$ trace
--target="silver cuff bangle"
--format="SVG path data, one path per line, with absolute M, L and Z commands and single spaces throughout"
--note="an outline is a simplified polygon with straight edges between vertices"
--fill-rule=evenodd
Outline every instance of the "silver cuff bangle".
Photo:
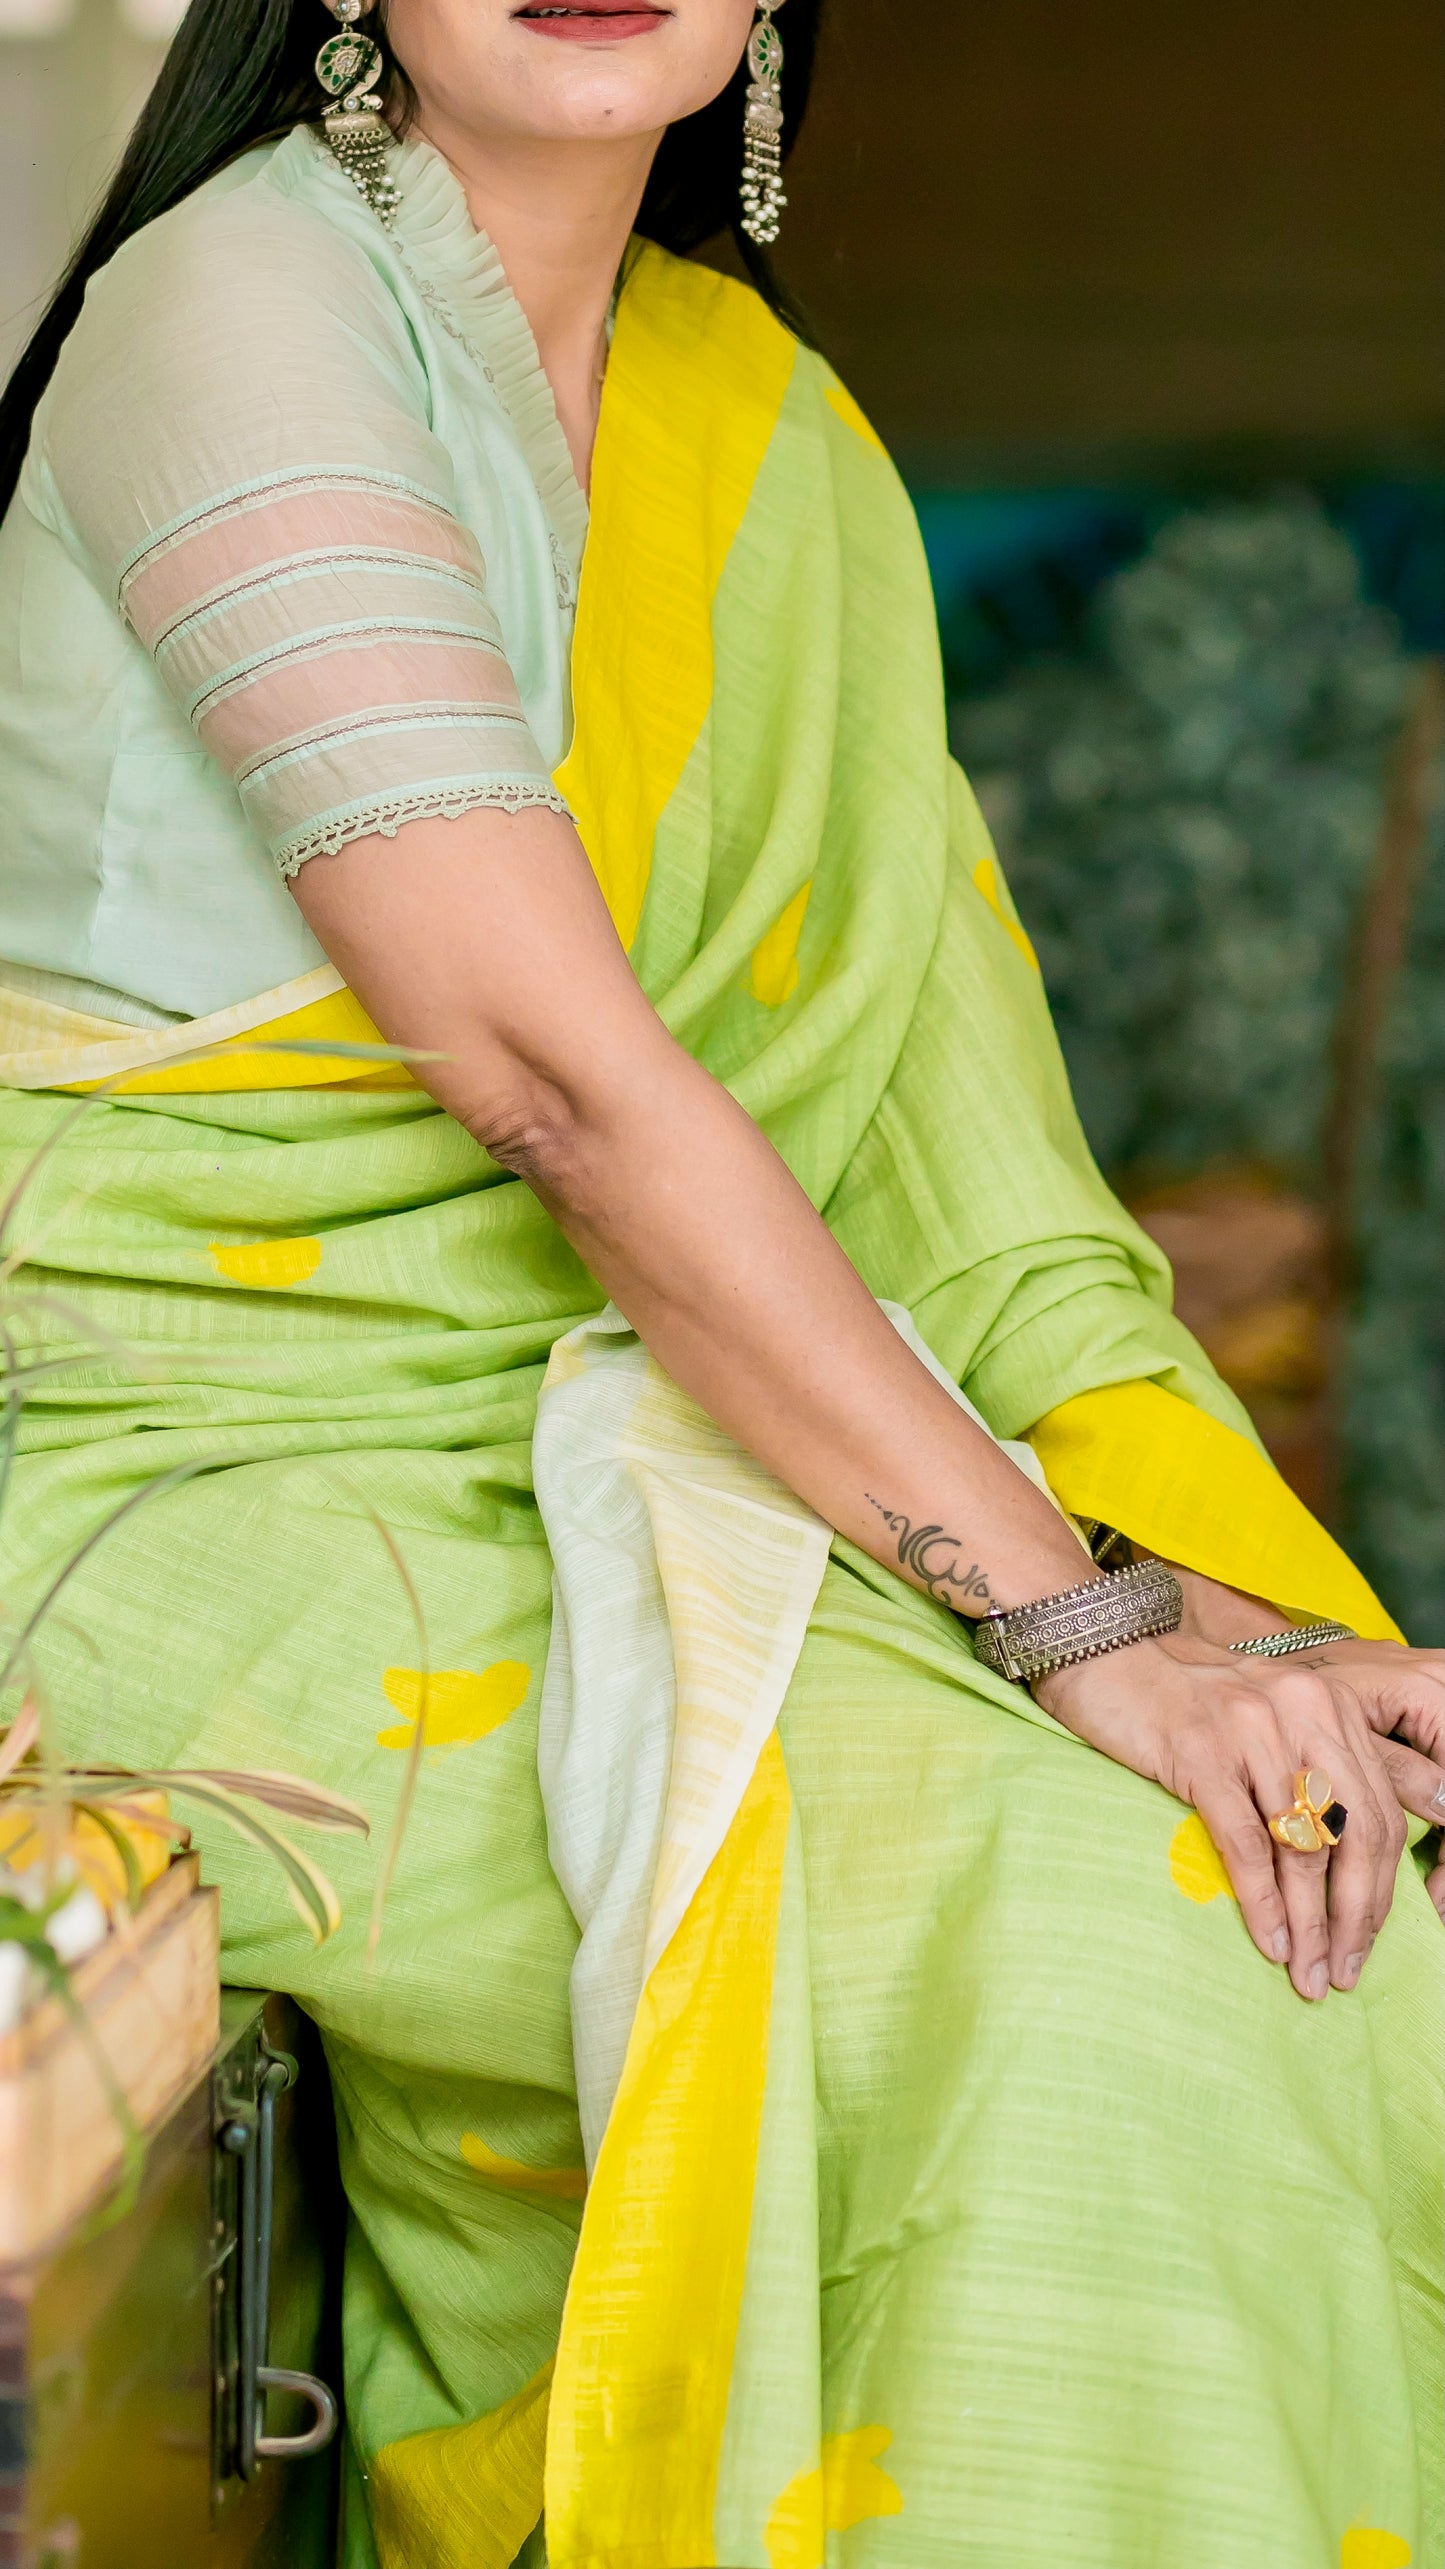
M 1014 1682 L 1030 1683 L 1061 1668 L 1179 1628 L 1185 1603 L 1179 1580 L 1160 1561 L 1150 1560 L 1132 1564 L 1071 1589 L 1013 1610 L 996 1610 L 972 1626 L 975 1655 L 996 1673 Z
M 1268 1633 L 1228 1645 L 1233 1653 L 1273 1659 L 1286 1656 L 1331 1642 L 1359 1637 L 1349 1627 L 1334 1620 L 1320 1620 L 1283 1632 Z

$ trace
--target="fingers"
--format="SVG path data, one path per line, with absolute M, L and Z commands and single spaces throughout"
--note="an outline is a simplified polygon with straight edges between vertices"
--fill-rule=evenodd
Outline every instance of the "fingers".
M 1331 1931 L 1327 1878 L 1329 1851 L 1323 1848 L 1311 1855 L 1279 1845 L 1266 1831 L 1266 1841 L 1288 1937 L 1287 1959 L 1290 1979 L 1300 1997 L 1318 2002 L 1329 1992 Z M 1248 1784 L 1258 1811 L 1265 1821 L 1290 1809 L 1295 1797 L 1295 1776 L 1304 1762 L 1282 1724 L 1277 1705 L 1271 1704 L 1270 1717 L 1256 1719 L 1247 1726 L 1245 1757 Z
M 1291 1948 L 1290 1926 L 1274 1863 L 1275 1849 L 1254 1799 L 1242 1780 L 1217 1768 L 1198 1782 L 1192 1798 L 1225 1867 L 1246 1927 L 1261 1954 L 1275 1964 L 1288 1962 Z
M 1399 1808 L 1435 1826 L 1445 1825 L 1445 1766 L 1392 1738 L 1379 1741 L 1379 1760 Z
M 1418 1751 L 1445 1764 L 1445 1655 L 1435 1651 L 1398 1651 L 1379 1656 L 1362 1665 L 1348 1664 L 1348 1679 L 1373 1730 L 1383 1733 L 1396 1731 Z
M 1391 1691 L 1377 1704 L 1366 1704 L 1374 1727 L 1395 1731 L 1418 1751 L 1445 1764 L 1445 1693 L 1437 1697 L 1433 1688 L 1430 1697 L 1423 1700 L 1413 1690 L 1403 1703 Z
M 1193 1802 L 1225 1864 L 1247 1931 L 1263 1956 L 1286 1965 L 1298 1995 L 1313 2002 L 1355 1987 L 1390 1906 L 1406 1838 L 1405 1810 L 1445 1826 L 1445 1739 L 1438 1762 L 1415 1747 L 1380 1735 L 1357 1670 L 1321 1672 L 1280 1667 L 1251 1673 L 1254 1683 L 1211 1705 L 1209 1721 L 1191 1735 L 1177 1732 L 1169 1782 Z M 1274 1841 L 1267 1822 L 1291 1808 L 1300 1771 L 1321 1771 L 1348 1816 L 1337 1845 L 1306 1854 Z M 1430 1893 L 1445 1919 L 1444 1861 L 1430 1879 Z
M 1328 1891 L 1328 1850 L 1308 1855 L 1290 1849 L 1275 1847 L 1276 1869 L 1290 1935 L 1289 1977 L 1300 1997 L 1316 2002 L 1326 1999 L 1331 1983 L 1330 1947 L 1331 1937 Z
M 1331 1751 L 1333 1788 L 1350 1813 L 1344 1836 L 1328 1861 L 1329 1978 L 1336 1989 L 1353 1990 L 1389 1909 L 1406 1832 L 1403 1815 L 1389 1790 L 1377 1761 L 1355 1765 L 1337 1745 Z
M 1285 1847 L 1277 1850 L 1281 1887 L 1291 1931 L 1291 1978 L 1301 1995 L 1320 2000 L 1330 1987 L 1353 1990 L 1390 1905 L 1406 1833 L 1404 1818 L 1380 1756 L 1378 1743 L 1351 1689 L 1304 1673 L 1273 1691 L 1282 1745 L 1288 1747 L 1289 1789 L 1284 1802 L 1293 1798 L 1293 1777 L 1302 1767 L 1322 1770 L 1349 1815 L 1339 1845 L 1331 1851 L 1307 1857 Z M 1267 1775 L 1256 1780 L 1272 1787 L 1274 1779 Z

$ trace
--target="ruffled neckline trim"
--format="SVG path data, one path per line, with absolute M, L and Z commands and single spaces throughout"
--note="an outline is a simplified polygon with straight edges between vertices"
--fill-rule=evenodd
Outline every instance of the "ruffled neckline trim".
M 441 154 L 421 136 L 407 135 L 395 147 L 390 170 L 400 194 L 391 238 L 407 271 L 441 326 L 464 347 L 509 415 L 540 495 L 573 603 L 590 515 L 531 328 L 508 280 L 495 244 L 474 223 L 461 184 Z M 318 137 L 315 146 L 330 160 L 328 146 Z

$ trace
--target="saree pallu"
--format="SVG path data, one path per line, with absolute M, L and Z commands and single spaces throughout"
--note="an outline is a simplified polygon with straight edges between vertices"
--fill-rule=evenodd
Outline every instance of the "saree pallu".
M 675 1750 L 724 1730 L 717 1669 L 793 1614 L 790 1649 L 740 1681 L 750 1710 L 781 1700 L 708 1806 L 716 1824 L 645 1962 L 589 2172 L 579 2120 L 568 1987 L 590 1891 L 559 1887 L 537 1773 L 556 1569 L 533 1487 L 538 1404 L 585 1538 L 600 1519 L 565 1429 L 597 1348 L 598 1291 L 545 1215 L 400 1073 L 236 1040 L 365 1041 L 357 1006 L 324 971 L 221 1022 L 142 1037 L 33 1002 L 12 1012 L 2 1125 L 8 1165 L 55 1141 L 25 1200 L 36 1276 L 106 1333 L 27 1405 L 7 1568 L 23 1589 L 129 1490 L 184 1460 L 206 1470 L 132 1515 L 74 1579 L 43 1665 L 61 1735 L 142 1762 L 295 1766 L 362 1799 L 383 1838 L 422 1711 L 426 1750 L 378 1960 L 363 1951 L 374 1856 L 337 1844 L 341 1934 L 313 1955 L 263 1866 L 217 1842 L 230 1976 L 294 1989 L 327 2039 L 352 2213 L 346 2293 L 350 2569 L 502 2569 L 519 2555 L 561 2569 L 1054 2569 L 1438 2569 L 1438 1923 L 1410 1863 L 1360 1990 L 1309 2009 L 1254 1952 L 1199 1822 L 980 1669 L 953 1619 L 843 1543 L 816 1555 L 801 1617 L 777 1550 L 740 1586 L 752 1471 L 645 1366 L 598 1472 L 620 1493 L 611 1600 L 642 1661 L 667 1605 Z M 602 410 L 575 660 L 577 740 L 561 779 L 635 968 L 669 1024 L 770 1134 L 864 1276 L 1002 1437 L 1028 1434 L 1060 1501 L 1293 1610 L 1391 1628 L 1349 1565 L 1288 1495 L 1169 1304 L 1161 1261 L 1097 1177 L 1077 1126 L 1027 942 L 946 741 L 930 597 L 913 519 L 886 458 L 842 388 L 738 287 L 647 252 L 622 294 Z M 689 1572 L 681 1498 L 737 1532 L 717 1590 Z M 420 1625 L 376 1535 L 379 1516 L 407 1563 Z M 671 1841 L 661 1820 L 648 1899 L 665 1904 Z M 571 1659 L 597 1646 L 580 1573 Z M 74 1087 L 118 1083 L 61 1135 Z M 627 1769 L 603 1758 L 590 1780 L 602 1807 Z

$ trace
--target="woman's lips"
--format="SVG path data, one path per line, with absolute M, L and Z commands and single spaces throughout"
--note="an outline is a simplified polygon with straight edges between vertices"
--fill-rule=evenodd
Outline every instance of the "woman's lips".
M 616 42 L 655 31 L 672 15 L 669 10 L 647 6 L 609 5 L 609 0 L 581 0 L 581 6 L 565 5 L 565 0 L 536 0 L 536 4 L 514 12 L 517 21 L 549 37 L 586 42 Z

